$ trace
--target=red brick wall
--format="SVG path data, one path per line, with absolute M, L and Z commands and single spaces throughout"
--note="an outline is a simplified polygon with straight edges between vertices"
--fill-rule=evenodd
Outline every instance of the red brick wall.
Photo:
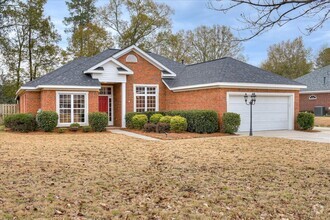
M 20 95 L 20 112 L 23 113 L 29 113 L 36 114 L 38 110 L 39 108 L 40 110 L 40 92 L 27 91 Z
M 121 106 L 122 100 L 121 84 L 114 84 L 113 86 L 114 92 L 113 90 L 114 96 L 114 104 L 113 108 L 114 112 L 114 126 L 121 127 L 122 125 L 122 110 Z
M 161 77 L 161 71 L 153 65 L 133 51 L 127 54 L 119 58 L 118 60 L 133 71 L 135 74 L 127 76 L 126 91 L 126 112 L 133 112 L 134 108 L 134 97 L 133 84 L 159 84 L 159 110 L 166 110 L 166 92 L 167 88 L 163 83 Z M 137 57 L 138 61 L 137 63 L 127 63 L 126 58 L 129 54 L 133 54 Z
M 24 93 L 20 95 L 20 112 L 23 113 L 32 113 L 36 114 L 38 110 L 40 108 L 45 111 L 56 111 L 56 91 L 54 90 L 44 90 L 40 92 L 31 92 L 29 91 Z M 97 91 L 89 91 L 89 112 L 97 112 L 98 110 L 98 96 L 99 92 Z M 81 91 L 84 92 L 86 91 Z
M 220 119 L 222 115 L 227 111 L 227 92 L 258 92 L 281 93 L 294 93 L 295 101 L 295 118 L 299 112 L 299 91 L 285 90 L 276 90 L 254 89 L 256 90 L 248 89 L 223 89 L 217 88 L 219 89 L 207 89 L 191 91 L 179 92 L 173 92 L 168 90 L 166 93 L 166 110 L 178 110 L 201 109 L 205 109 L 214 110 L 218 112 Z
M 328 111 L 329 111 L 330 105 L 330 93 L 322 93 L 318 94 L 300 94 L 300 111 L 314 111 L 314 107 L 317 106 L 325 106 L 327 110 Z M 314 95 L 318 98 L 315 100 L 309 100 L 310 95 Z

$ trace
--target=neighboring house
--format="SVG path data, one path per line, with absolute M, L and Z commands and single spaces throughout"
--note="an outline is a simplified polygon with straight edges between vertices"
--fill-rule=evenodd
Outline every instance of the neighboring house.
M 134 45 L 123 50 L 109 49 L 93 57 L 77 59 L 40 78 L 25 84 L 19 89 L 18 94 L 21 112 L 36 113 L 39 109 L 56 111 L 59 115 L 59 126 L 67 126 L 74 122 L 84 125 L 88 125 L 88 112 L 106 112 L 109 117 L 109 125 L 125 127 L 125 113 L 133 112 L 177 110 L 200 109 L 208 109 L 217 111 L 221 117 L 227 111 L 241 114 L 241 131 L 249 130 L 249 107 L 245 104 L 243 96 L 255 92 L 257 96 L 257 101 L 254 110 L 254 130 L 293 129 L 295 118 L 299 110 L 299 90 L 306 87 L 299 83 L 231 58 L 226 58 L 190 65 L 178 63 L 156 54 L 143 51 Z
M 314 111 L 314 106 L 322 106 L 326 107 L 326 110 L 329 111 L 330 105 L 330 65 L 325 67 L 318 69 L 310 73 L 296 79 L 296 81 L 306 85 L 308 88 L 300 90 L 300 111 Z

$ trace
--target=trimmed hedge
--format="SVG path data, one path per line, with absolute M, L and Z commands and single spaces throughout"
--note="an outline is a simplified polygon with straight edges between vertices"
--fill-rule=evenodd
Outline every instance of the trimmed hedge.
M 134 129 L 142 129 L 144 126 L 148 121 L 147 115 L 141 114 L 137 114 L 139 115 L 135 115 L 132 119 L 132 125 Z
M 157 113 L 155 114 L 154 114 L 151 116 L 149 122 L 150 120 L 150 124 L 151 123 L 157 124 L 163 116 L 162 114 Z
M 186 118 L 179 116 L 175 116 L 171 118 L 170 126 L 170 130 L 178 133 L 186 131 L 188 126 Z
M 174 116 L 178 115 L 179 116 L 186 118 L 188 124 L 187 131 L 191 132 L 202 133 L 213 133 L 218 131 L 219 129 L 219 120 L 217 112 L 212 110 L 188 110 L 184 111 L 171 111 L 167 112 L 167 115 Z
M 297 117 L 297 122 L 300 128 L 300 129 L 305 130 L 312 130 L 314 127 L 314 116 L 315 118 L 314 114 L 306 112 L 300 112 Z
M 159 122 L 156 127 L 156 132 L 159 133 L 166 133 L 170 131 L 170 125 L 169 123 L 165 123 Z
M 160 118 L 159 122 L 161 123 L 165 123 L 170 124 L 170 123 L 172 116 L 164 116 Z
M 233 134 L 237 132 L 241 122 L 240 115 L 236 113 L 228 112 L 226 113 L 224 113 L 222 118 L 223 128 L 224 132 L 226 133 Z
M 83 132 L 88 133 L 86 132 L 91 132 L 92 131 L 92 127 L 90 126 L 83 126 L 82 128 Z
M 7 116 L 4 119 L 4 124 L 6 128 L 9 128 L 14 131 L 22 132 L 26 132 L 35 131 L 37 126 L 36 120 L 34 115 L 30 114 L 24 114 L 20 113 L 22 114 L 15 114 Z
M 56 128 L 58 121 L 58 115 L 56 112 L 52 111 L 42 111 L 38 113 L 36 117 L 37 123 L 39 128 L 46 132 L 50 132 L 54 130 Z
M 108 125 L 108 115 L 106 113 L 100 112 L 96 112 L 92 113 L 89 113 L 89 124 L 92 128 L 94 131 L 99 132 L 105 131 L 105 130 Z
M 212 110 L 186 110 L 182 111 L 178 111 L 158 112 L 147 112 L 143 113 L 143 114 L 147 115 L 148 119 L 150 118 L 152 114 L 157 114 L 155 113 L 161 114 L 165 116 L 179 116 L 183 117 L 187 119 L 188 126 L 187 131 L 191 132 L 202 133 L 213 133 L 219 131 L 219 120 L 217 112 Z M 141 115 L 142 113 L 127 113 L 125 118 L 127 127 L 132 128 L 132 118 L 136 115 Z M 165 123 L 165 121 L 161 121 L 159 122 Z M 166 120 L 161 118 L 160 120 Z
M 146 123 L 145 125 L 144 123 L 143 130 L 146 132 L 156 132 L 156 124 L 152 123 Z

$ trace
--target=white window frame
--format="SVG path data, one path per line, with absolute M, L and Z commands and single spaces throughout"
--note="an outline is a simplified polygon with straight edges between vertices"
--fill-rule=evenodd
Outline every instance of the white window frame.
M 159 85 L 157 84 L 134 84 L 133 88 L 134 94 L 134 112 L 136 112 L 136 97 L 139 96 L 144 96 L 145 98 L 145 112 L 148 108 L 147 105 L 147 96 L 155 96 L 156 98 L 156 108 L 155 110 L 156 112 L 159 111 Z M 136 94 L 136 87 L 145 87 L 145 91 L 146 89 L 146 87 L 152 87 L 156 88 L 156 93 L 155 95 L 151 94 Z
M 78 123 L 82 126 L 84 126 L 88 125 L 88 114 L 89 110 L 88 106 L 89 100 L 88 101 L 89 96 L 89 92 L 81 92 L 63 91 L 57 91 L 56 94 L 56 111 L 58 115 L 58 127 L 65 127 L 69 126 L 73 123 L 74 116 L 73 99 L 73 95 L 84 95 L 85 97 L 85 122 L 83 123 Z M 60 95 L 71 95 L 71 123 L 60 123 Z

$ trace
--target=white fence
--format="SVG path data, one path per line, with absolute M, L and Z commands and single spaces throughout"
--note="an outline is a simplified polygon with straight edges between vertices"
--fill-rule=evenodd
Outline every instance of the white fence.
M 3 123 L 3 120 L 5 116 L 17 113 L 19 112 L 19 105 L 17 104 L 0 104 L 0 124 Z

